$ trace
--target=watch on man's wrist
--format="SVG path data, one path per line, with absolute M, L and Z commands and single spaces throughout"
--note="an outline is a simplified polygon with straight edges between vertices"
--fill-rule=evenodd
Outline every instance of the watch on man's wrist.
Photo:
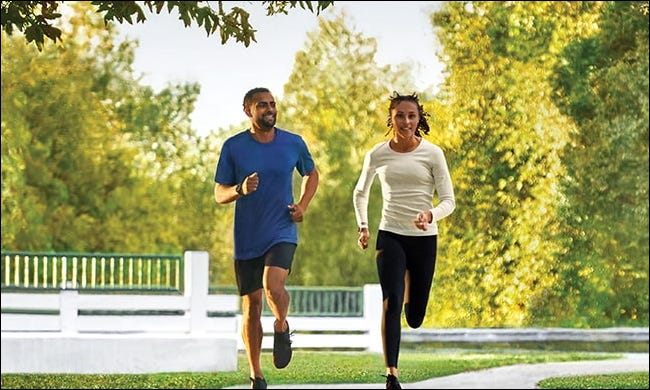
M 244 194 L 242 186 L 243 182 L 238 184 L 237 184 L 235 188 L 237 194 L 241 195 L 239 196 L 243 196 L 246 194 Z

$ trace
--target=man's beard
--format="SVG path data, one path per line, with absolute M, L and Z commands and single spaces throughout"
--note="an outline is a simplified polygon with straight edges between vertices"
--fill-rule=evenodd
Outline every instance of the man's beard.
M 265 118 L 261 118 L 261 123 L 263 126 L 271 128 L 275 126 L 276 122 L 276 118 L 275 116 L 270 120 L 266 120 Z

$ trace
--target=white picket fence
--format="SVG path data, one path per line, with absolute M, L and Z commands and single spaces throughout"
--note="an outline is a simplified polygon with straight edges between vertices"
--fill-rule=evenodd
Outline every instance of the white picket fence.
M 207 252 L 190 252 L 184 254 L 184 295 L 101 294 L 80 293 L 76 290 L 63 290 L 53 293 L 2 293 L 1 344 L 1 373 L 139 373 L 192 371 L 196 372 L 231 371 L 237 369 L 237 351 L 244 349 L 240 335 L 241 319 L 239 307 L 240 297 L 234 294 L 209 295 L 208 290 L 208 270 L 209 260 Z M 290 326 L 294 331 L 293 348 L 342 348 L 381 352 L 380 322 L 381 312 L 381 292 L 378 285 L 364 286 L 364 317 L 289 317 Z M 262 346 L 266 351 L 272 349 L 273 318 L 264 316 L 262 320 L 265 331 Z
M 80 293 L 76 290 L 63 290 L 50 293 L 1 293 L 1 373 L 132 373 L 233 371 L 237 369 L 238 351 L 242 351 L 240 299 L 236 294 L 209 295 L 208 276 L 209 260 L 207 252 L 194 251 L 184 253 L 184 295 L 154 294 L 110 294 Z M 295 332 L 292 339 L 294 348 L 359 350 L 381 353 L 381 290 L 377 284 L 363 287 L 363 317 L 314 317 L 289 315 L 290 328 Z M 648 341 L 648 332 L 647 328 L 572 329 L 403 329 L 402 341 L 415 343 L 438 341 L 453 342 L 493 342 L 563 340 L 572 341 L 611 341 L 615 340 Z M 264 316 L 262 320 L 265 333 L 262 344 L 264 351 L 271 351 L 273 342 L 273 317 Z

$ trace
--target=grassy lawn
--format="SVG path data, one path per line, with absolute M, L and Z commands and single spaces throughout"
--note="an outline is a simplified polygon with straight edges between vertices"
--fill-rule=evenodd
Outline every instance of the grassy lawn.
M 603 375 L 594 375 L 570 377 L 551 378 L 543 380 L 539 383 L 539 388 L 544 389 L 649 389 L 649 372 L 645 372 L 627 373 Z
M 181 389 L 212 389 L 243 385 L 248 387 L 248 369 L 245 356 L 240 352 L 237 370 L 232 372 L 198 373 L 175 373 L 112 375 L 55 374 L 1 374 L 1 389 L 80 389 L 85 388 L 108 389 L 149 389 L 158 388 Z M 383 360 L 380 354 L 360 352 L 321 352 L 294 350 L 294 356 L 289 367 L 282 370 L 275 369 L 271 360 L 271 353 L 265 351 L 262 356 L 262 363 L 268 383 L 274 385 L 298 383 L 384 383 L 383 372 Z M 617 354 L 601 354 L 570 352 L 527 352 L 464 352 L 439 354 L 418 352 L 403 352 L 400 357 L 400 380 L 404 383 L 415 382 L 435 377 L 450 375 L 466 371 L 516 364 L 606 359 L 617 358 Z M 568 382 L 572 379 L 560 379 L 561 382 L 550 382 L 547 388 L 648 388 L 648 372 L 644 374 L 633 376 L 628 380 L 628 376 L 593 376 L 589 383 L 597 381 L 597 377 L 605 378 L 606 387 L 579 387 L 580 380 Z M 630 383 L 640 387 L 615 387 Z M 566 387 L 562 387 L 562 383 L 568 383 Z

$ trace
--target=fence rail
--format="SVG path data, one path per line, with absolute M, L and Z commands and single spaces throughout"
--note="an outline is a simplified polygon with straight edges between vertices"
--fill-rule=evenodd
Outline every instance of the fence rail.
M 85 292 L 101 292 L 105 291 L 124 292 L 156 292 L 183 293 L 183 258 L 179 255 L 148 255 L 85 253 L 40 253 L 17 251 L 5 251 L 1 253 L 2 282 L 1 287 L 3 292 L 42 292 L 50 290 L 77 290 Z M 319 287 L 287 286 L 291 299 L 289 309 L 292 315 L 320 317 L 363 317 L 363 287 Z M 236 294 L 236 286 L 215 286 L 209 288 L 210 294 Z M 263 311 L 263 315 L 270 315 L 271 311 L 265 301 Z
M 168 372 L 171 366 L 180 371 L 231 370 L 236 366 L 238 349 L 242 351 L 240 298 L 236 293 L 211 294 L 208 284 L 209 259 L 207 252 L 186 252 L 183 261 L 183 294 L 164 294 L 160 292 L 101 292 L 79 283 L 73 288 L 55 283 L 58 288 L 36 288 L 31 282 L 22 288 L 3 289 L 1 297 L 2 315 L 2 372 L 59 372 L 82 373 L 127 372 Z M 361 288 L 344 288 L 337 290 L 322 288 L 294 288 L 294 312 L 289 313 L 291 326 L 295 331 L 292 345 L 296 348 L 315 348 L 380 351 L 381 291 L 376 284 Z M 271 349 L 273 342 L 273 316 L 263 315 L 264 332 L 261 348 Z M 173 351 L 191 351 L 196 358 L 182 360 L 182 354 L 174 354 L 173 359 L 161 358 Z M 58 356 L 66 356 L 64 365 Z
M 182 257 L 178 255 L 153 255 L 82 253 L 43 253 L 2 251 L 1 255 L 2 289 L 19 289 L 40 288 L 44 289 L 109 290 L 115 289 L 124 290 L 133 290 L 144 289 L 158 291 L 163 290 L 181 292 L 183 287 L 181 283 L 183 279 L 182 270 Z

